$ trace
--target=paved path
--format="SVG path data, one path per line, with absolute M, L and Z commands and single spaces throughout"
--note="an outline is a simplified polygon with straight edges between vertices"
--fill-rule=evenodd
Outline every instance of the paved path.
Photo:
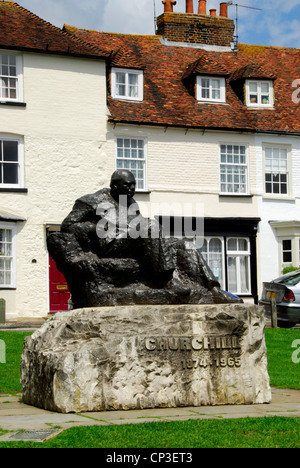
M 135 424 L 148 422 L 171 421 L 181 421 L 193 419 L 213 419 L 215 420 L 250 417 L 282 416 L 289 417 L 300 417 L 300 390 L 282 389 L 272 388 L 272 400 L 271 404 L 255 405 L 231 406 L 197 407 L 154 409 L 89 413 L 73 414 L 63 414 L 47 411 L 23 404 L 21 400 L 21 396 L 13 396 L 0 394 L 0 428 L 9 431 L 25 430 L 30 431 L 48 430 L 58 426 L 62 429 L 67 429 L 76 426 L 107 425 Z

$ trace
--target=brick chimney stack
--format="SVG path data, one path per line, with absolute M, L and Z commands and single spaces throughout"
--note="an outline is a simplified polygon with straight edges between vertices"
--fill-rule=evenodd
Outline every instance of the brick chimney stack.
M 173 12 L 173 5 L 177 3 L 173 0 L 162 0 L 165 8 L 164 13 L 157 18 L 157 34 L 163 36 L 163 38 L 170 42 L 190 44 L 196 44 L 208 46 L 226 47 L 230 47 L 234 41 L 235 24 L 233 20 L 228 18 L 227 3 L 223 1 L 220 5 L 220 16 L 217 16 L 217 9 L 210 9 L 210 14 L 206 14 L 206 0 L 199 0 L 198 14 L 193 14 L 193 0 L 186 0 L 186 13 L 181 13 Z

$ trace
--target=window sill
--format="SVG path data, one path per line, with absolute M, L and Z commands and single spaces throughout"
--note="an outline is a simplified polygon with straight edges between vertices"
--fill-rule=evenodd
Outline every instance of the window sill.
M 0 187 L 0 193 L 28 193 L 28 189 L 24 188 L 4 188 Z
M 143 102 L 143 98 L 132 98 L 125 96 L 127 97 L 123 96 L 125 97 L 117 96 L 112 96 L 111 95 L 112 99 L 124 102 L 135 102 L 140 103 L 138 102 Z
M 9 287 L 11 286 L 0 286 L 0 290 L 14 290 L 14 292 L 17 288 L 13 286 Z
M 250 194 L 219 194 L 220 199 L 221 197 L 228 198 L 253 198 L 254 195 Z
M 151 194 L 151 191 L 145 190 L 136 190 L 135 193 L 139 195 L 144 194 L 149 194 L 147 195 Z
M 212 101 L 206 100 L 208 101 L 202 100 L 198 100 L 196 101 L 200 104 L 216 104 L 229 106 L 229 104 L 224 101 Z
M 296 199 L 295 198 L 291 196 L 281 195 L 263 195 L 263 200 L 283 201 L 294 201 L 295 203 Z
M 0 101 L 0 105 L 10 106 L 19 107 L 26 107 L 27 105 L 27 104 L 23 102 L 11 101 Z
M 250 110 L 255 110 L 253 111 L 262 110 L 275 110 L 275 107 L 273 106 L 252 106 L 248 104 L 246 104 L 247 109 Z

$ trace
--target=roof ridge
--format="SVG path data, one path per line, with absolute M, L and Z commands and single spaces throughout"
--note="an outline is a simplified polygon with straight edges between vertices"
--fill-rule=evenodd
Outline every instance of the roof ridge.
M 259 49 L 263 49 L 282 50 L 289 50 L 294 51 L 292 50 L 300 51 L 300 48 L 293 47 L 277 46 L 266 45 L 254 44 L 250 44 L 238 43 L 237 46 L 240 47 L 244 48 L 244 47 L 249 49 L 251 48 L 255 51 L 257 51 Z

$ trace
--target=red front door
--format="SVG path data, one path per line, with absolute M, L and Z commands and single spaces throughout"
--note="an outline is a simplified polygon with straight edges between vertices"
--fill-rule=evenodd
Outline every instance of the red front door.
M 49 279 L 50 285 L 49 283 L 50 299 L 50 313 L 55 313 L 68 310 L 68 301 L 70 297 L 70 294 L 66 280 L 63 274 L 59 272 L 53 259 L 49 255 Z

